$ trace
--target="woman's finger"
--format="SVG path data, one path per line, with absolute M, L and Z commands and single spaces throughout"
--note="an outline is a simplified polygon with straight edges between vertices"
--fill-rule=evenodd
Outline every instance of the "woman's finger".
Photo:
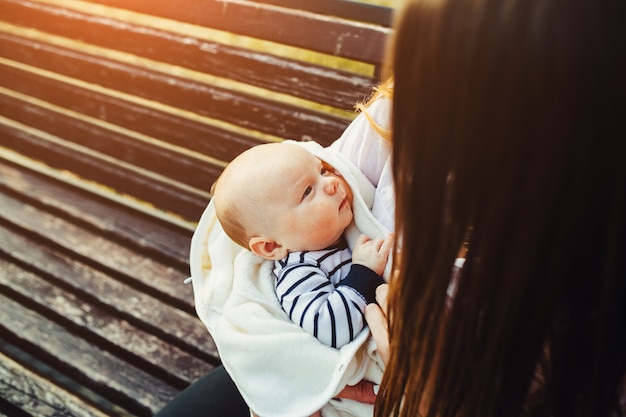
M 349 399 L 364 403 L 371 404 L 375 403 L 376 397 L 376 392 L 375 385 L 371 382 L 364 380 L 353 386 L 348 385 L 338 394 L 336 398 L 342 398 Z
M 389 286 L 388 284 L 382 284 L 377 287 L 376 292 L 376 300 L 378 304 L 382 310 L 382 312 L 386 320 L 387 312 L 388 312 L 387 307 L 387 298 L 388 294 Z
M 388 362 L 389 356 L 389 343 L 388 336 L 387 319 L 385 314 L 379 305 L 373 303 L 366 305 L 365 316 L 373 338 L 377 346 L 378 352 L 385 366 Z

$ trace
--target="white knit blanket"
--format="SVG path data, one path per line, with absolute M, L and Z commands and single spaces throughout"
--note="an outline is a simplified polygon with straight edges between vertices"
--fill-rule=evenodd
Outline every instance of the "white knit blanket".
M 191 241 L 190 264 L 197 314 L 208 329 L 216 344 L 223 364 L 233 379 L 249 407 L 261 417 L 306 417 L 321 409 L 323 417 L 372 416 L 373 406 L 346 400 L 333 400 L 334 396 L 348 384 L 353 385 L 364 379 L 379 383 L 382 376 L 382 365 L 376 352 L 376 347 L 366 328 L 351 342 L 339 349 L 326 346 L 292 322 L 284 312 L 276 296 L 272 273 L 273 261 L 265 260 L 238 246 L 229 239 L 216 219 L 214 205 L 210 202 L 200 220 Z M 353 206 L 354 220 L 345 233 L 351 248 L 359 234 L 363 233 L 371 237 L 385 237 L 389 232 L 370 213 L 375 189 L 364 175 L 344 156 L 314 142 L 288 142 L 302 146 L 337 169 L 352 188 L 354 196 Z M 391 263 L 388 261 L 386 277 Z

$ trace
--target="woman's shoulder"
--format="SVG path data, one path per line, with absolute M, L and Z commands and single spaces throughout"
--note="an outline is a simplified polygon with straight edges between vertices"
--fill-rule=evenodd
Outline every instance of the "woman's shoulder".
M 373 185 L 377 186 L 384 166 L 391 156 L 391 142 L 380 135 L 379 131 L 389 131 L 390 121 L 391 100 L 385 97 L 379 97 L 367 109 L 367 114 L 361 113 L 354 119 L 341 136 L 329 147 L 344 155 L 356 165 L 366 176 Z

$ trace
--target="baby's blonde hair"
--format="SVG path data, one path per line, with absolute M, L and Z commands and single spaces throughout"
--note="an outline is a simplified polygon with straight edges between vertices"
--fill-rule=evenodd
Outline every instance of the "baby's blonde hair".
M 216 216 L 225 233 L 229 236 L 230 239 L 245 249 L 250 249 L 249 244 L 250 236 L 241 221 L 243 214 L 239 209 L 234 199 L 225 199 L 225 201 L 219 202 L 215 201 Z M 220 177 L 219 176 L 211 188 L 211 195 L 214 200 L 215 198 L 215 191 L 219 185 Z

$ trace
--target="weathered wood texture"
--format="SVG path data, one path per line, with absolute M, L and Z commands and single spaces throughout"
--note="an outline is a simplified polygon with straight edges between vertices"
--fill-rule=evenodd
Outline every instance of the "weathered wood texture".
M 151 416 L 177 393 L 220 362 L 213 340 L 194 314 L 192 287 L 182 284 L 188 273 L 188 247 L 193 228 L 209 198 L 209 187 L 232 157 L 255 144 L 286 139 L 315 140 L 328 145 L 350 122 L 354 102 L 366 98 L 379 72 L 391 20 L 391 9 L 345 0 L 291 1 L 279 0 L 133 0 L 0 0 L 0 315 L 0 416 Z
M 186 253 L 190 232 L 132 211 L 8 163 L 4 162 L 0 166 L 0 206 L 2 210 L 0 222 L 0 301 L 2 338 L 48 365 L 47 378 L 54 379 L 57 374 L 65 376 L 58 383 L 61 389 L 74 390 L 65 380 L 96 393 L 103 412 L 117 414 L 109 408 L 112 404 L 133 415 L 150 415 L 188 384 L 210 370 L 218 361 L 216 349 L 206 330 L 194 315 L 191 288 L 181 283 L 187 274 Z M 26 411 L 35 415 L 50 415 L 36 407 L 31 410 L 24 396 Z M 19 396 L 22 391 L 12 392 L 11 396 Z

